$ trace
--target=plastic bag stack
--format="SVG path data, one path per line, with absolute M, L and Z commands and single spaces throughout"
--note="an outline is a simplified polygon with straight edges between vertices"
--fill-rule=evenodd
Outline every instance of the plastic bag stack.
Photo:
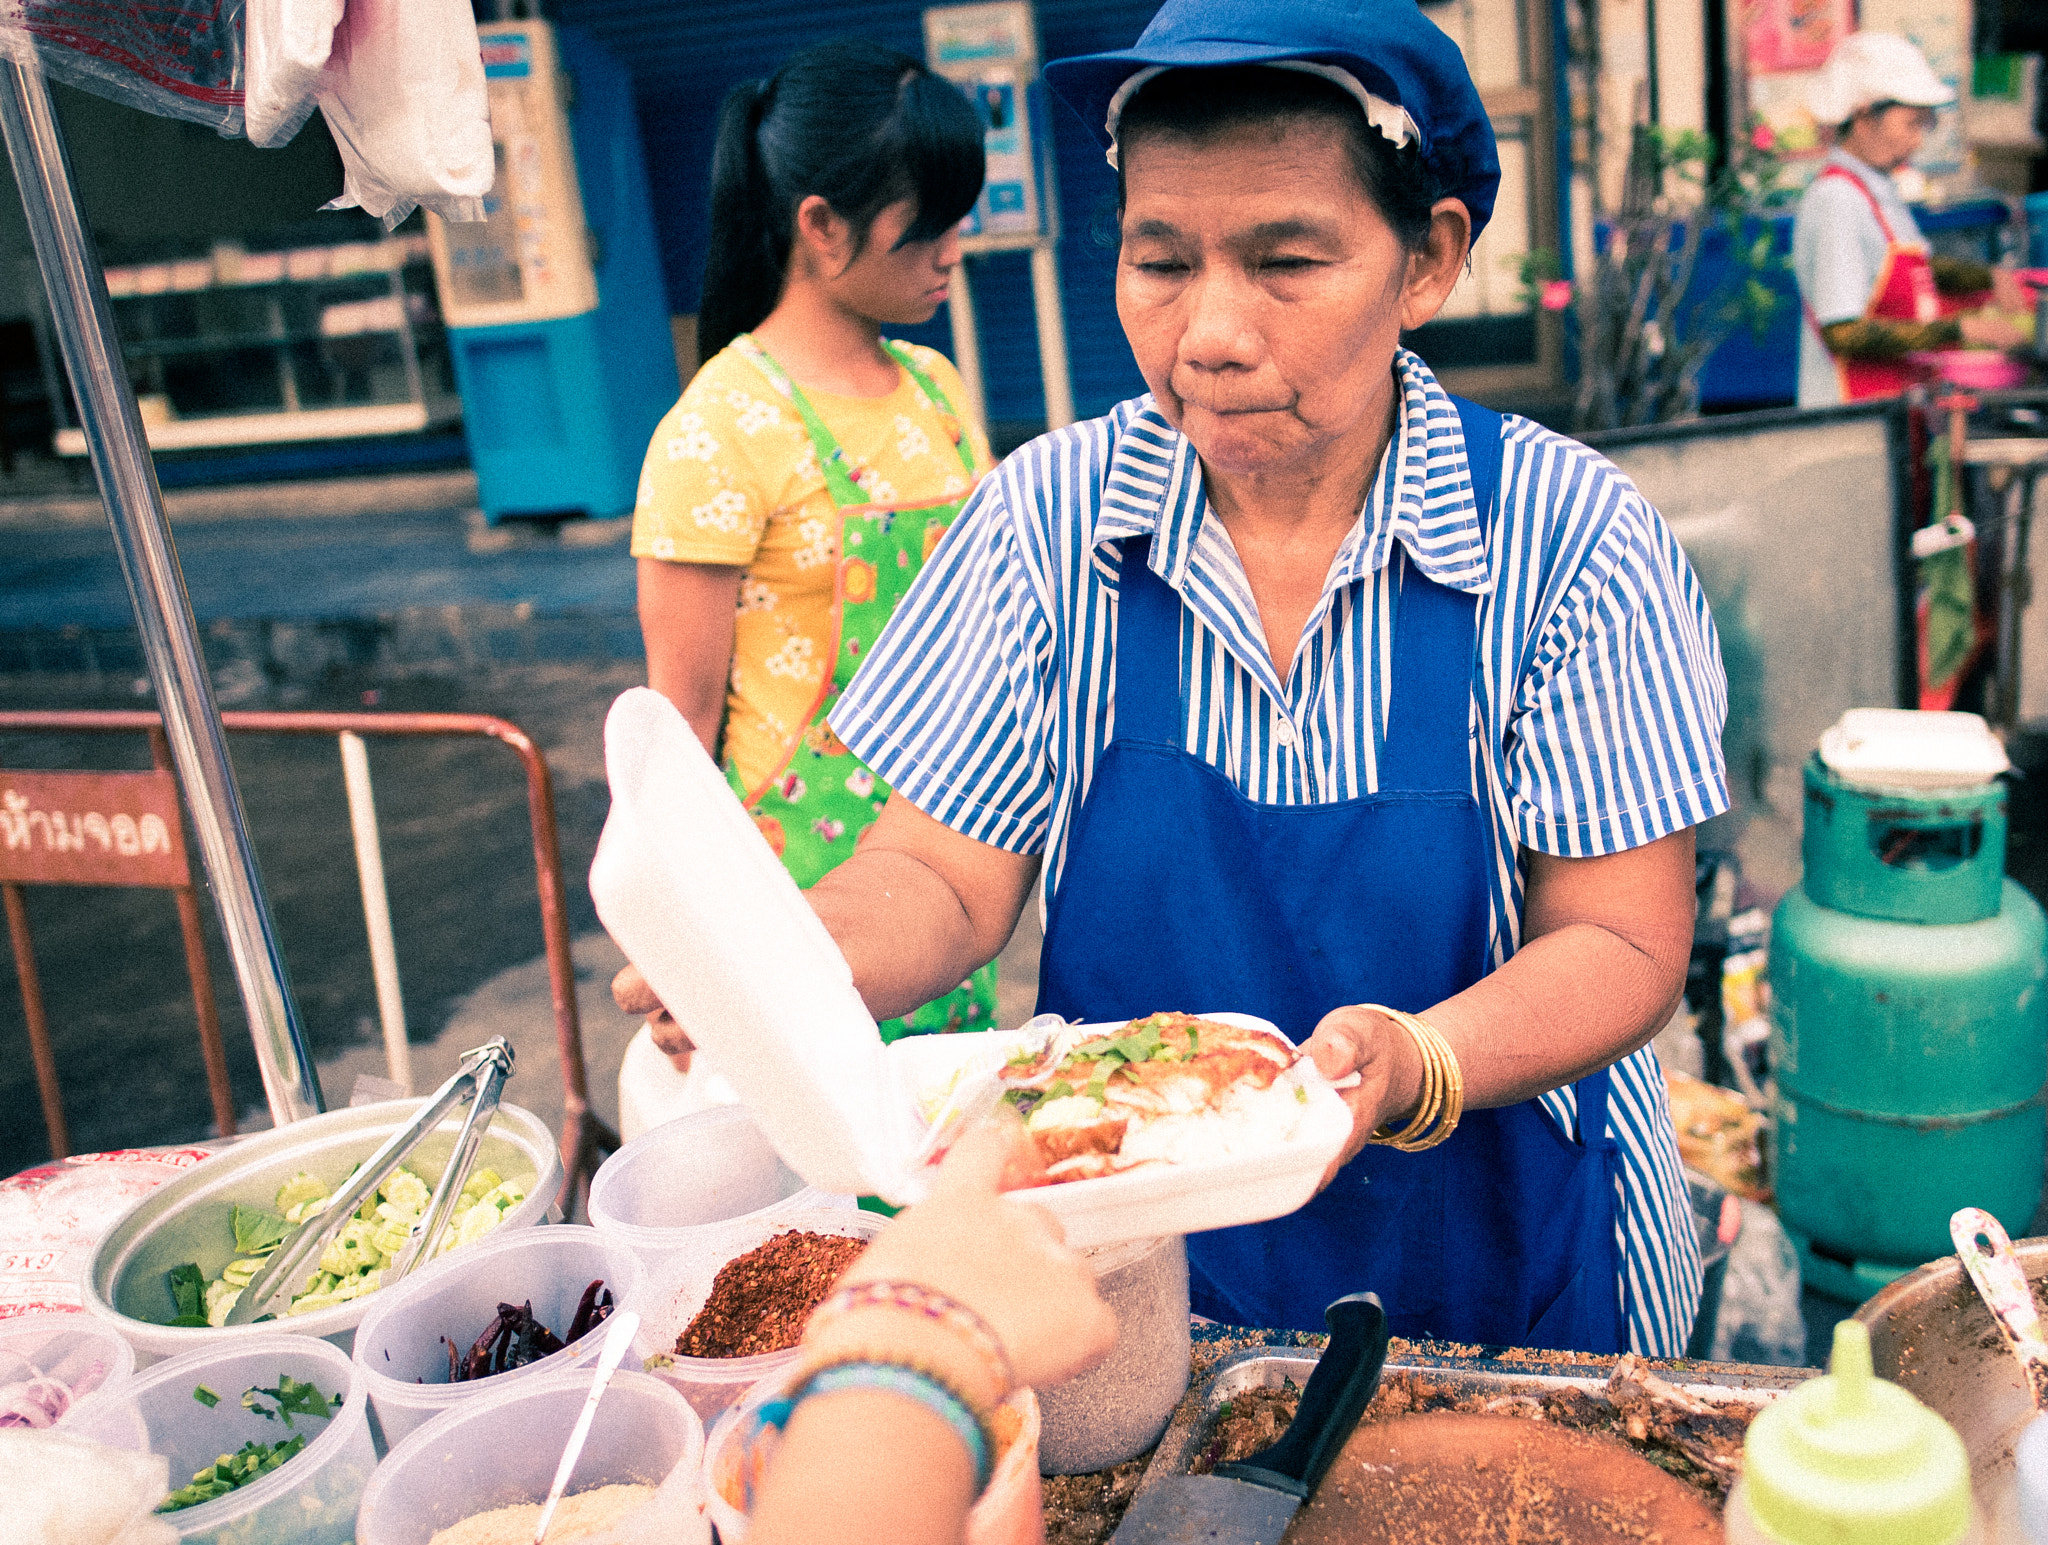
M 251 143 L 270 148 L 289 141 L 317 105 L 325 117 L 345 166 L 344 191 L 327 208 L 361 207 L 391 228 L 420 206 L 455 222 L 483 219 L 482 197 L 492 184 L 494 155 L 480 50 L 469 0 L 247 0 L 246 132 Z

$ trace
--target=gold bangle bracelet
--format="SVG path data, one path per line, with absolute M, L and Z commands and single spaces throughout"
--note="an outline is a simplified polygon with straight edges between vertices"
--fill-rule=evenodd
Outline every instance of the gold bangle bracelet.
M 1419 1152 L 1438 1145 L 1450 1137 L 1461 1120 L 1464 1101 L 1464 1079 L 1455 1053 L 1441 1033 L 1418 1016 L 1381 1005 L 1365 1005 L 1400 1026 L 1414 1043 L 1423 1063 L 1422 1089 L 1414 1112 L 1398 1132 L 1384 1125 L 1370 1134 L 1369 1141 L 1405 1152 Z

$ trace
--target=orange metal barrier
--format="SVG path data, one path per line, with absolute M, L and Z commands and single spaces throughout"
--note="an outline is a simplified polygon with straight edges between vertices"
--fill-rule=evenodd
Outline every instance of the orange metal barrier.
M 538 892 L 564 1090 L 564 1119 L 559 1141 L 566 1176 L 559 1202 L 567 1213 L 579 1198 L 600 1155 L 619 1147 L 619 1136 L 589 1108 L 551 774 L 539 749 L 519 726 L 502 718 L 474 714 L 228 711 L 220 715 L 228 732 L 377 737 L 482 736 L 499 741 L 519 755 L 525 770 Z M 0 732 L 73 733 L 147 733 L 158 745 L 162 721 L 154 711 L 72 711 L 0 711 Z M 26 961 L 26 924 L 15 885 L 4 883 L 11 932 L 15 933 L 17 962 Z M 43 1090 L 47 1115 L 56 1091 L 53 1061 Z M 61 1109 L 58 1105 L 53 1143 L 61 1138 Z M 24 971 L 25 998 L 33 967 Z M 42 1052 L 38 1052 L 39 1081 L 44 1071 Z M 232 1132 L 231 1109 L 222 1131 Z M 32 1043 L 47 1044 L 31 1029 Z

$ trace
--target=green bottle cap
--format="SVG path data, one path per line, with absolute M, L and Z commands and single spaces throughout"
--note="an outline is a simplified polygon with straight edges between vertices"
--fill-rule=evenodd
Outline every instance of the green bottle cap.
M 1745 1441 L 1743 1493 L 1752 1516 L 1769 1539 L 1791 1545 L 1953 1545 L 1970 1527 L 1972 1498 L 1967 1454 L 1960 1438 L 1942 1417 L 1902 1388 L 1874 1376 L 1867 1328 L 1851 1319 L 1836 1326 L 1829 1373 L 1790 1390 L 1754 1418 Z

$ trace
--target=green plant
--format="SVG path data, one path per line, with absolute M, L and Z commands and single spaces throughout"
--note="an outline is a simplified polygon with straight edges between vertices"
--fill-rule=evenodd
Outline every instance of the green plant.
M 1620 209 L 1608 216 L 1590 273 L 1564 291 L 1555 253 L 1532 251 L 1520 266 L 1526 301 L 1555 310 L 1570 306 L 1578 329 L 1579 377 L 1573 424 L 1581 430 L 1638 426 L 1694 416 L 1698 412 L 1700 372 L 1713 351 L 1742 325 L 1762 336 L 1780 301 L 1765 279 L 1785 267 L 1766 216 L 1790 200 L 1771 131 L 1761 125 L 1713 171 L 1714 143 L 1702 133 L 1637 125 Z M 1734 260 L 1732 277 L 1703 296 L 1690 295 L 1707 234 L 1718 228 L 1726 233 Z

